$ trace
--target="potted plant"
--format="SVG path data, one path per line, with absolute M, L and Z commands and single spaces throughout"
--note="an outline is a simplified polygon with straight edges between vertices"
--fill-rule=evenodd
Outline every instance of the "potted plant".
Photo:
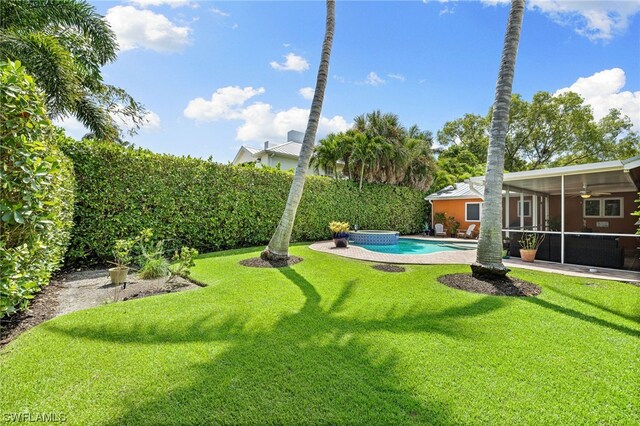
M 543 234 L 528 233 L 524 232 L 522 237 L 519 241 L 520 247 L 520 253 L 522 261 L 527 262 L 534 262 L 537 250 L 544 239 L 545 235 Z
M 329 224 L 329 228 L 332 233 L 335 246 L 344 248 L 348 247 L 349 231 L 349 223 L 345 222 L 340 222 L 334 221 Z
M 452 237 L 456 237 L 457 235 L 458 230 L 460 227 L 460 222 L 459 222 L 452 216 L 450 216 L 447 220 L 447 224 L 449 228 Z
M 116 266 L 109 269 L 109 273 L 112 283 L 116 285 L 123 284 L 126 280 L 129 269 L 129 265 L 131 262 L 131 251 L 137 240 L 132 239 L 118 239 L 114 245 L 113 252 L 114 262 L 110 262 Z

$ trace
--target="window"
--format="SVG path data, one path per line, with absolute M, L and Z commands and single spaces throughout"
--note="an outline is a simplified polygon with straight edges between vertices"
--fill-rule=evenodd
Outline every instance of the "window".
M 609 218 L 619 218 L 623 217 L 623 198 L 597 198 L 595 199 L 586 199 L 583 203 L 583 216 L 586 218 L 600 218 L 604 217 Z
M 518 200 L 517 209 L 517 216 L 519 217 L 523 216 L 524 217 L 531 217 L 531 201 L 529 200 L 525 200 L 524 203 L 524 210 L 522 207 L 522 202 Z M 524 215 L 520 215 L 522 211 L 524 211 Z
M 476 202 L 469 202 L 465 204 L 465 222 L 479 222 L 481 217 L 481 207 L 482 203 Z

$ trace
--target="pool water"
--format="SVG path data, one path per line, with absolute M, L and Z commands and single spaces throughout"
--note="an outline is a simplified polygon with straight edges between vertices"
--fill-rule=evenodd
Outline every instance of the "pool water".
M 398 244 L 392 245 L 367 245 L 353 244 L 371 251 L 390 254 L 427 254 L 439 252 L 467 250 L 472 250 L 476 248 L 475 245 L 460 243 L 450 243 L 408 238 L 400 238 Z

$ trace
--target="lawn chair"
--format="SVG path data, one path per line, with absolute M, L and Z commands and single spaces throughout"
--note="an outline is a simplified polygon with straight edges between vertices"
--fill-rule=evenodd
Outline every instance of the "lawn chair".
M 475 224 L 471 224 L 468 229 L 464 230 L 459 230 L 457 234 L 457 237 L 460 238 L 473 238 L 473 233 L 476 226 Z
M 440 236 L 442 237 L 446 237 L 446 231 L 443 224 L 438 223 L 436 224 L 435 225 L 435 235 L 436 237 Z

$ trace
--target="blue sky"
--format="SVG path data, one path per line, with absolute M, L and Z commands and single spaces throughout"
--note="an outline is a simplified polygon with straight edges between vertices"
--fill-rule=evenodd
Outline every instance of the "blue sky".
M 283 142 L 289 129 L 304 131 L 324 33 L 325 3 L 318 1 L 244 2 L 197 2 L 186 0 L 135 0 L 118 2 L 92 1 L 116 31 L 121 49 L 117 60 L 103 69 L 106 82 L 124 88 L 151 111 L 147 125 L 130 141 L 153 151 L 206 157 L 222 162 L 231 161 L 241 145 L 259 146 L 264 141 Z M 476 1 L 382 2 L 337 1 L 336 7 L 336 29 L 319 137 L 350 127 L 354 116 L 377 109 L 398 114 L 405 125 L 415 124 L 435 134 L 445 122 L 469 113 L 485 114 L 492 104 L 508 10 L 501 0 Z M 640 2 L 530 0 L 525 14 L 513 90 L 528 99 L 539 90 L 553 92 L 569 88 L 582 94 L 592 106 L 597 118 L 613 107 L 621 108 L 640 129 Z M 79 137 L 84 133 L 74 119 L 62 122 L 72 136 Z

